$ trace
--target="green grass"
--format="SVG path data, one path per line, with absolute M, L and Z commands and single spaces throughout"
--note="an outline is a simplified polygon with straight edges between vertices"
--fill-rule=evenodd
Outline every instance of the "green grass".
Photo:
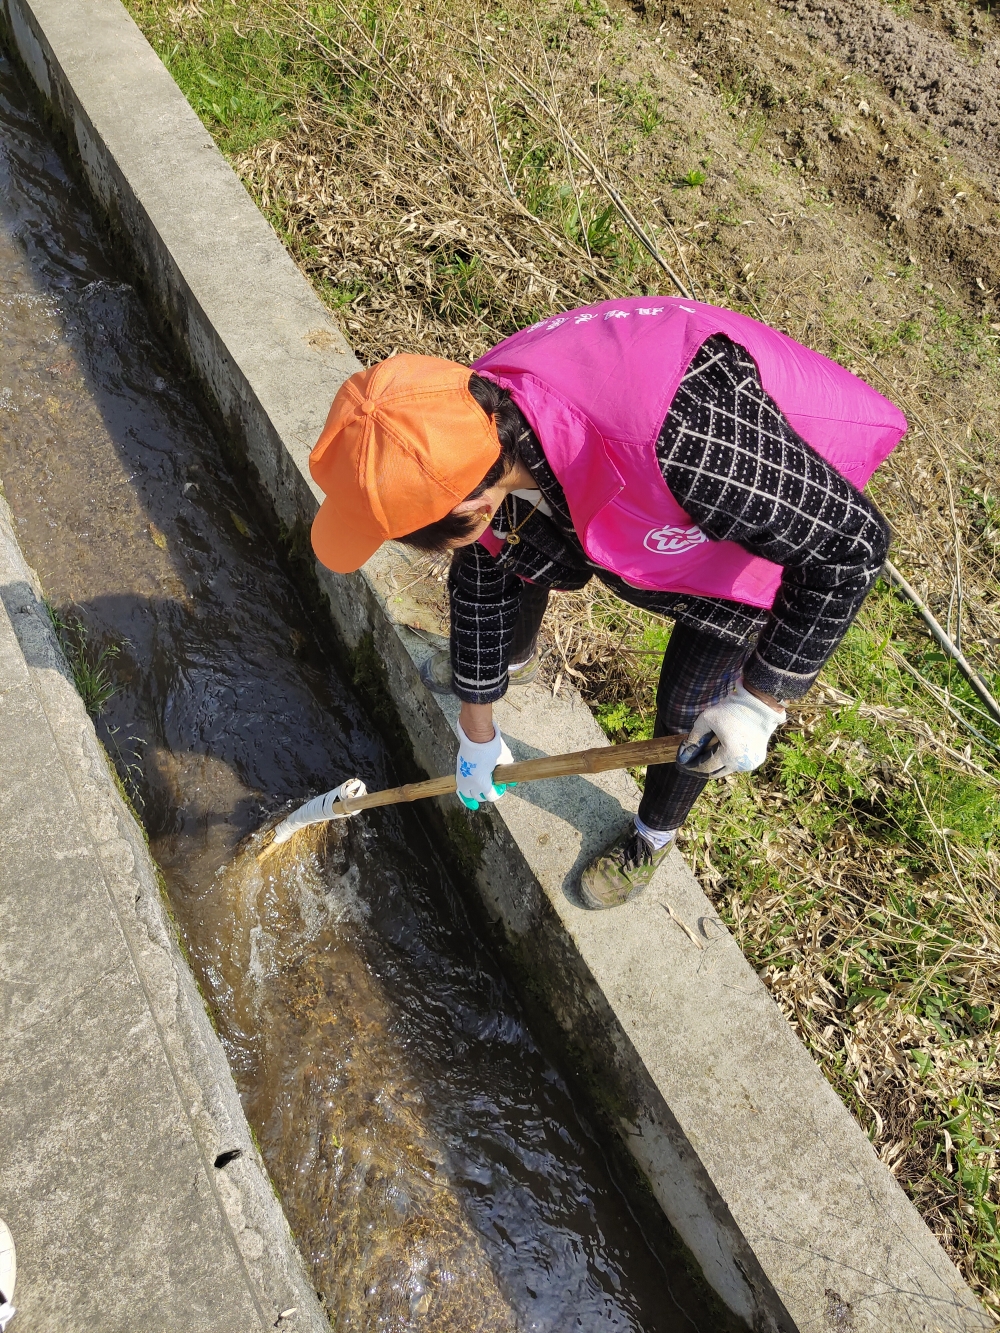
M 120 652 L 120 646 L 114 643 L 97 646 L 92 642 L 88 628 L 78 616 L 66 616 L 46 600 L 45 605 L 50 620 L 70 669 L 75 686 L 89 713 L 95 718 L 101 716 L 117 689 L 110 668 Z
M 305 44 L 279 32 L 256 16 L 253 6 L 238 8 L 225 0 L 207 0 L 196 17 L 186 17 L 180 34 L 170 22 L 166 8 L 152 0 L 133 0 L 128 7 L 194 109 L 226 153 L 234 156 L 268 139 L 281 137 L 287 130 L 297 108 L 306 98 L 333 104 L 358 93 L 358 89 L 338 81 L 324 62 Z
M 584 26 L 592 30 L 604 27 L 620 27 L 622 20 L 620 15 L 617 11 L 613 11 L 601 0 L 573 0 L 572 7 L 575 14 L 579 15 Z
M 710 784 L 682 833 L 682 844 L 754 968 L 762 972 L 861 1125 L 884 1144 L 883 1124 L 892 1123 L 891 1142 L 902 1146 L 889 1160 L 920 1204 L 932 1189 L 945 1204 L 952 1241 L 967 1254 L 984 1289 L 1000 1291 L 1000 1238 L 997 1228 L 996 1146 L 1000 1136 L 996 987 L 1000 977 L 1000 918 L 996 898 L 1000 843 L 1000 782 L 985 780 L 920 734 L 923 719 L 938 733 L 953 729 L 930 690 L 894 659 L 894 649 L 969 722 L 948 748 L 996 775 L 1000 727 L 982 716 L 980 701 L 924 631 L 912 608 L 880 583 L 822 676 L 847 700 L 838 707 L 805 706 L 779 734 L 762 771 Z M 613 742 L 651 735 L 656 671 L 668 630 L 648 617 L 646 628 L 632 638 L 640 679 L 633 698 L 599 704 L 595 714 Z M 881 1031 L 902 1067 L 888 1076 L 878 1064 L 859 1070 L 850 1053 L 859 1028 Z
M 949 307 L 939 296 L 935 301 L 929 327 L 925 334 L 925 347 L 933 370 L 944 379 L 961 379 L 969 374 L 970 366 L 988 369 L 1000 383 L 1000 357 L 996 338 L 991 336 L 990 317 L 985 313 L 976 320 L 965 312 Z
M 631 113 L 632 121 L 643 135 L 651 135 L 662 122 L 655 93 L 649 88 L 648 84 L 640 80 L 633 82 L 623 81 L 613 86 L 611 93 L 621 108 Z
M 203 50 L 182 48 L 179 42 L 160 52 L 164 62 L 205 124 L 218 138 L 221 146 L 231 153 L 239 152 L 264 139 L 282 135 L 287 127 L 287 115 L 292 106 L 289 99 L 264 95 L 254 85 L 264 80 L 271 62 L 267 58 L 279 55 L 270 42 L 266 44 L 273 49 L 247 51 L 243 45 L 224 42 L 218 47 Z

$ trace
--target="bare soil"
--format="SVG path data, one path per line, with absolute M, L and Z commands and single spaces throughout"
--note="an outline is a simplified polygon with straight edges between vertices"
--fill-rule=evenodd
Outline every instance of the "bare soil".
M 1000 174 L 1000 28 L 992 15 L 956 4 L 924 5 L 919 16 L 905 17 L 887 5 L 864 0 L 787 0 L 774 10 L 748 3 L 670 9 L 664 36 L 671 31 L 699 70 L 716 83 L 741 90 L 745 102 L 766 112 L 771 153 L 800 160 L 808 179 L 838 203 L 838 231 L 847 245 L 881 233 L 903 259 L 910 255 L 959 292 L 960 282 L 973 302 L 995 308 L 985 293 L 997 287 L 1000 276 L 997 185 Z
M 917 5 L 912 12 L 859 0 L 798 0 L 794 3 L 781 3 L 800 34 L 847 65 L 871 76 L 894 100 L 962 156 L 968 166 L 996 185 L 1000 169 L 1000 46 L 997 21 L 989 12 L 951 3 Z

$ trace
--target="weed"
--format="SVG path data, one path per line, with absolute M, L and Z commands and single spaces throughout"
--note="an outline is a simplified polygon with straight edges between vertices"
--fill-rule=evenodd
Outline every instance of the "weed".
M 135 818 L 137 823 L 148 843 L 148 835 L 142 822 L 141 813 L 145 809 L 144 784 L 145 772 L 142 750 L 146 743 L 144 738 L 133 735 L 127 737 L 128 748 L 124 750 L 120 737 L 121 727 L 104 725 L 105 753 L 119 791 Z
M 621 107 L 632 112 L 634 122 L 644 135 L 650 135 L 661 124 L 661 117 L 658 108 L 656 96 L 645 82 L 623 82 L 615 86 L 612 94 L 618 101 Z
M 737 137 L 737 142 L 748 147 L 750 151 L 757 151 L 768 129 L 768 122 L 765 115 L 761 110 L 747 115 L 743 127 Z
M 594 711 L 598 721 L 609 738 L 616 744 L 631 741 L 648 739 L 652 734 L 653 715 L 648 712 L 643 714 L 626 702 L 620 700 L 614 703 L 597 705 Z
M 315 284 L 322 298 L 329 307 L 335 312 L 343 310 L 348 307 L 356 300 L 365 296 L 367 290 L 362 286 L 352 288 L 338 285 L 322 279 L 318 279 Z
M 46 600 L 45 605 L 49 618 L 68 664 L 77 690 L 90 714 L 95 718 L 101 716 L 117 688 L 108 668 L 120 653 L 120 645 L 112 642 L 95 649 L 88 628 L 78 616 L 66 616 Z
M 995 384 L 1000 388 L 1000 355 L 996 341 L 991 338 L 987 317 L 983 315 L 976 319 L 966 312 L 949 306 L 940 298 L 935 299 L 931 326 L 926 335 L 926 348 L 929 360 L 936 373 L 947 379 L 958 379 L 968 374 L 970 364 L 981 367 L 992 376 Z
M 579 16 L 584 27 L 592 30 L 602 27 L 612 26 L 613 19 L 611 11 L 601 0 L 573 0 L 573 12 Z
M 603 257 L 610 257 L 617 242 L 617 230 L 615 224 L 617 214 L 613 205 L 609 205 L 594 214 L 586 229 L 587 245 L 591 251 Z
M 695 167 L 679 178 L 678 184 L 693 188 L 698 187 L 705 183 L 707 176 L 705 171 Z
M 720 76 L 718 83 L 720 98 L 723 109 L 730 111 L 742 106 L 751 100 L 748 84 L 748 80 L 745 74 L 737 74 L 726 76 Z

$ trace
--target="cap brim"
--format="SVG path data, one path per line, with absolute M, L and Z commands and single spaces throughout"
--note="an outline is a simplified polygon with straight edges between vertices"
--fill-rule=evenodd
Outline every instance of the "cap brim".
M 370 514 L 365 514 L 359 505 L 347 523 L 334 498 L 327 497 L 320 506 L 311 528 L 311 540 L 314 552 L 322 564 L 335 572 L 345 574 L 359 570 L 387 539 Z

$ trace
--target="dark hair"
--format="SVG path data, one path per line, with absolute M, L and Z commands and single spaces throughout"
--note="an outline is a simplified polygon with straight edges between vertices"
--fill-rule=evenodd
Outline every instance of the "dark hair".
M 489 380 L 471 372 L 469 384 L 470 393 L 485 413 L 494 419 L 501 447 L 500 456 L 478 485 L 465 499 L 476 499 L 499 482 L 513 470 L 519 459 L 517 441 L 523 427 L 521 415 L 507 391 Z M 458 515 L 449 512 L 441 519 L 397 539 L 422 551 L 437 552 L 471 535 L 479 522 L 474 514 Z

